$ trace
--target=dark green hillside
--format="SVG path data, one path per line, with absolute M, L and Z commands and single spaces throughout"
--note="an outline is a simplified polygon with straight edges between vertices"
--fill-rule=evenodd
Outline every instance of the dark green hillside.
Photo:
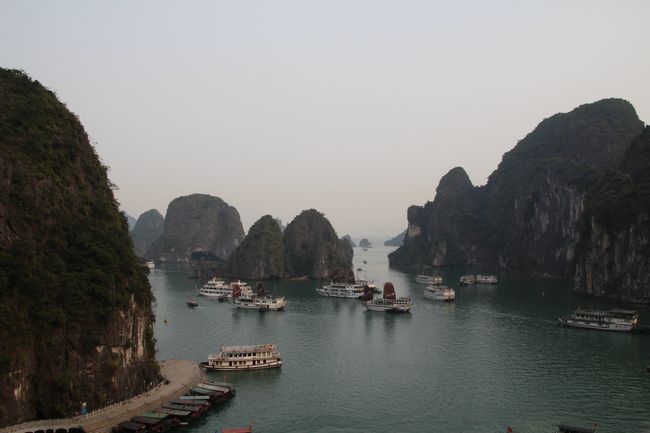
M 139 265 L 129 237 L 126 219 L 118 210 L 107 174 L 78 119 L 48 90 L 19 71 L 0 69 L 0 426 L 36 417 L 55 417 L 73 413 L 82 399 L 93 407 L 119 400 L 124 394 L 137 392 L 157 376 L 152 333 L 151 292 L 144 269 Z
M 240 278 L 251 279 L 262 279 L 281 278 L 284 274 L 286 256 L 280 226 L 272 216 L 266 215 L 259 219 L 250 229 L 243 241 L 227 261 L 228 272 Z
M 338 237 L 335 231 L 325 216 L 316 210 L 311 209 L 304 211 L 293 220 L 286 228 L 284 234 L 284 241 L 287 253 L 287 274 L 293 276 L 306 276 L 314 278 L 327 278 L 337 273 L 345 275 L 352 270 L 352 263 L 346 252 L 344 243 Z

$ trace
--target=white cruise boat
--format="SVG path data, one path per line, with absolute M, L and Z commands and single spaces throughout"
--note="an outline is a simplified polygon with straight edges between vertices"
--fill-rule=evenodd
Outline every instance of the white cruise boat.
M 429 276 L 421 274 L 417 275 L 415 279 L 418 283 L 430 285 L 438 285 L 442 284 L 442 277 L 440 276 Z
M 232 288 L 228 285 L 225 284 L 224 280 L 219 279 L 215 277 L 210 280 L 204 285 L 199 290 L 199 294 L 203 296 L 210 297 L 214 297 L 223 299 L 232 295 Z
M 276 311 L 283 310 L 286 305 L 286 300 L 282 297 L 267 296 L 264 288 L 260 286 L 256 296 L 249 287 L 245 286 L 243 289 L 235 284 L 233 288 L 231 304 L 237 308 L 264 311 Z
M 409 312 L 412 305 L 411 299 L 404 297 L 396 298 L 395 290 L 393 284 L 387 281 L 384 286 L 384 290 L 382 298 L 372 299 L 366 302 L 366 307 L 368 311 L 375 311 L 393 313 L 405 313 Z
M 427 286 L 423 291 L 424 297 L 430 299 L 438 301 L 450 302 L 455 300 L 455 290 L 452 288 L 444 286 Z
M 325 286 L 316 289 L 317 293 L 322 296 L 344 298 L 351 298 L 358 299 L 364 295 L 364 286 L 359 284 L 336 283 L 332 283 L 329 285 Z
M 464 275 L 460 277 L 460 284 L 467 285 L 471 285 L 476 283 L 476 276 L 474 275 Z
M 580 308 L 571 314 L 558 320 L 566 326 L 572 327 L 610 331 L 627 332 L 633 331 L 638 325 L 638 312 L 631 310 L 618 310 L 618 309 L 606 311 L 592 310 L 582 309 Z
M 477 274 L 475 279 L 476 283 L 485 284 L 496 284 L 498 283 L 498 279 L 496 275 Z
M 370 289 L 374 291 L 376 289 L 376 285 L 374 281 L 365 279 L 356 279 L 355 284 L 364 286 L 368 286 Z
M 150 269 L 155 269 L 155 262 L 152 260 L 148 261 L 146 261 L 146 267 Z
M 207 362 L 200 363 L 200 366 L 208 370 L 218 370 L 222 371 L 231 370 L 252 370 L 272 368 L 276 368 L 282 366 L 282 359 L 276 345 L 272 344 L 266 344 L 264 345 L 230 346 L 222 346 L 218 354 L 209 355 Z

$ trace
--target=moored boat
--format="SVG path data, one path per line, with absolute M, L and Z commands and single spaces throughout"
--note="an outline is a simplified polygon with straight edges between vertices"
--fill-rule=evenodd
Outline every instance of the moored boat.
M 225 284 L 224 280 L 214 277 L 199 289 L 199 294 L 203 296 L 210 297 L 223 298 L 231 296 L 232 291 L 231 287 Z
M 418 283 L 430 285 L 438 285 L 442 284 L 442 277 L 440 276 L 430 276 L 422 274 L 418 275 L 417 275 L 415 279 Z
M 474 275 L 463 275 L 462 277 L 461 275 L 459 282 L 463 285 L 471 285 L 476 283 L 476 276 Z
M 146 267 L 150 269 L 155 269 L 155 262 L 152 260 L 148 261 L 146 261 Z
M 622 332 L 632 332 L 638 325 L 638 312 L 633 310 L 623 310 L 617 309 L 606 311 L 582 309 L 580 308 L 569 315 L 558 319 L 564 326 L 588 329 Z
M 287 303 L 284 297 L 280 297 L 268 296 L 264 288 L 260 283 L 258 286 L 258 293 L 255 295 L 250 289 L 245 292 L 243 292 L 235 283 L 232 294 L 232 305 L 238 308 L 262 311 L 278 311 L 283 310 Z
M 209 356 L 207 361 L 200 363 L 200 367 L 210 370 L 226 371 L 227 370 L 252 370 L 272 368 L 276 368 L 282 366 L 282 359 L 276 345 L 272 344 L 266 344 L 262 345 L 232 346 L 222 346 L 220 352 Z
M 438 301 L 450 302 L 455 300 L 455 290 L 452 288 L 444 286 L 427 286 L 423 291 L 424 297 L 430 299 Z
M 352 284 L 346 283 L 331 283 L 331 284 L 316 289 L 317 293 L 322 296 L 330 297 L 347 298 L 351 298 L 358 299 L 364 295 L 364 286 L 356 283 Z
M 498 282 L 498 277 L 495 275 L 481 274 L 477 274 L 475 278 L 475 282 L 481 284 L 497 284 Z
M 406 313 L 410 311 L 412 303 L 410 298 L 404 297 L 397 298 L 395 292 L 394 285 L 390 282 L 386 282 L 384 285 L 384 290 L 382 298 L 373 299 L 366 301 L 366 307 L 368 311 L 375 311 L 393 313 Z
M 198 302 L 194 300 L 187 300 L 186 303 L 189 307 L 193 308 L 198 306 Z

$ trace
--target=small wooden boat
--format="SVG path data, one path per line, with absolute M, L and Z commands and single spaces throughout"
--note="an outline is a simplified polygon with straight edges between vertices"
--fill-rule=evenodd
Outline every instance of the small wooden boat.
M 197 307 L 199 305 L 197 301 L 193 300 L 189 300 L 186 302 L 187 306 L 188 306 L 192 308 Z

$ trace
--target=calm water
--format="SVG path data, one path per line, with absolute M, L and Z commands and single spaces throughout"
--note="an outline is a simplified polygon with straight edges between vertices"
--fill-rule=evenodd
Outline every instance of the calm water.
M 289 300 L 287 311 L 262 313 L 236 310 L 228 304 L 198 297 L 195 293 L 197 281 L 188 279 L 188 268 L 169 266 L 153 270 L 150 277 L 156 298 L 158 359 L 180 358 L 201 361 L 224 344 L 277 343 L 283 356 L 283 368 L 274 370 L 220 374 L 210 373 L 211 379 L 230 382 L 237 387 L 237 397 L 188 430 L 194 433 L 253 423 L 256 432 L 504 432 L 509 424 L 517 432 L 552 432 L 558 421 L 586 426 L 597 423 L 601 432 L 650 432 L 650 375 L 644 371 L 650 363 L 650 335 L 624 335 L 562 328 L 555 318 L 581 306 L 612 308 L 618 305 L 572 294 L 569 281 L 541 279 L 504 273 L 498 286 L 457 287 L 462 269 L 440 270 L 445 282 L 457 289 L 457 300 L 452 305 L 425 300 L 413 276 L 388 268 L 386 255 L 393 248 L 379 247 L 364 251 L 355 247 L 355 268 L 362 267 L 379 284 L 392 280 L 398 293 L 415 299 L 411 314 L 399 316 L 366 312 L 359 301 L 319 297 L 314 290 L 321 281 L 268 283 L 271 288 Z M 185 306 L 187 298 L 197 299 L 201 305 L 194 310 Z M 640 308 L 642 322 L 650 324 L 650 310 Z

